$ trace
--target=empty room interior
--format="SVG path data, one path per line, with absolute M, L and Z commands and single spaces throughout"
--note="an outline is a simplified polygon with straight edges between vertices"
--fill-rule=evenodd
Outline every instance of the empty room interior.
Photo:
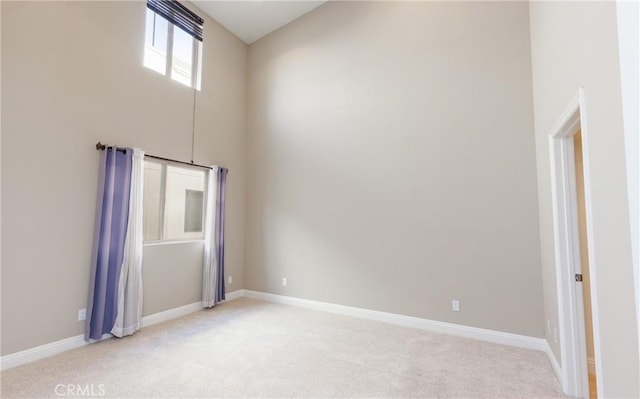
M 640 398 L 640 286 L 639 1 L 197 1 L 153 0 L 119 1 L 1 1 L 0 7 L 0 125 L 1 397 L 6 398 L 69 397 L 302 398 Z

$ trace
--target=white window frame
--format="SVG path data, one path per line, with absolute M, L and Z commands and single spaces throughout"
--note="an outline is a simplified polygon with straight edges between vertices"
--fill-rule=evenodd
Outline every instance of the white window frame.
M 145 28 L 146 26 L 146 12 L 152 12 L 155 16 L 155 18 L 162 18 L 166 21 L 168 26 L 167 31 L 167 45 L 165 61 L 165 69 L 164 76 L 166 76 L 173 81 L 180 83 L 183 83 L 172 78 L 171 74 L 173 63 L 173 54 L 174 32 L 176 25 L 156 12 L 146 7 L 145 12 Z M 193 37 L 192 38 L 192 49 L 191 72 L 191 79 L 189 87 L 200 91 L 201 55 L 201 48 L 202 42 Z M 146 37 L 145 39 L 144 49 L 146 50 Z
M 201 170 L 202 168 L 195 167 L 165 160 L 153 159 L 144 161 L 159 164 L 161 168 L 160 179 L 160 191 L 158 223 L 158 230 L 157 235 L 158 239 L 152 240 L 144 240 L 143 245 L 155 245 L 169 243 L 192 242 L 197 242 L 204 241 L 205 237 L 205 232 L 206 210 L 208 187 L 208 177 L 207 173 L 211 172 L 205 170 L 203 193 L 203 225 L 202 237 L 197 238 L 177 239 L 165 238 L 165 228 L 166 198 L 167 166 L 169 165 L 180 168 L 186 169 Z

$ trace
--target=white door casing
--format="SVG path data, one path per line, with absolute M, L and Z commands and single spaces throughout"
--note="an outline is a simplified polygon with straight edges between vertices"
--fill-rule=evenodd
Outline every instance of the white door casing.
M 581 286 L 575 279 L 575 274 L 581 274 L 577 204 L 573 136 L 580 130 L 582 135 L 585 202 L 589 267 L 596 373 L 598 396 L 603 397 L 603 388 L 600 377 L 601 372 L 598 312 L 596 263 L 594 253 L 589 171 L 588 130 L 585 114 L 585 90 L 581 87 L 549 133 L 554 231 L 555 256 L 560 342 L 562 360 L 561 381 L 564 393 L 579 398 L 589 398 L 589 390 L 583 300 Z

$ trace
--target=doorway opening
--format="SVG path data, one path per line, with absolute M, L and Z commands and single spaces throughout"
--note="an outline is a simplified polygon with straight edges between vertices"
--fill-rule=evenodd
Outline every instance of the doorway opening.
M 573 135 L 574 158 L 575 170 L 577 213 L 580 264 L 581 268 L 582 280 L 581 294 L 583 299 L 584 315 L 585 337 L 587 361 L 588 382 L 589 386 L 588 399 L 597 399 L 597 384 L 595 374 L 595 353 L 593 337 L 592 307 L 591 298 L 588 252 L 585 199 L 582 133 L 580 129 Z
M 598 376 L 602 375 L 600 368 L 596 278 L 593 251 L 588 152 L 588 140 L 584 103 L 584 90 L 581 88 L 576 96 L 562 115 L 550 133 L 550 146 L 553 204 L 556 275 L 557 280 L 560 345 L 562 360 L 561 376 L 563 391 L 568 395 L 580 398 L 597 398 L 602 389 Z

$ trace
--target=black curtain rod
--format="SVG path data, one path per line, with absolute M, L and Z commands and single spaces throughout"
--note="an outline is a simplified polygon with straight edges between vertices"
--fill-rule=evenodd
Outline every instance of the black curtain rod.
M 208 169 L 212 169 L 212 167 L 204 165 L 196 164 L 192 162 L 188 162 L 162 157 L 157 156 L 148 154 L 145 154 L 145 157 L 147 157 L 159 160 L 166 161 L 174 163 L 182 164 L 196 167 Z M 114 147 L 104 145 L 100 141 L 96 145 L 96 150 L 107 150 L 111 151 Z M 121 152 L 126 154 L 126 149 L 122 149 L 118 148 L 117 151 Z
M 196 167 L 208 169 L 212 169 L 212 167 L 204 165 L 197 164 L 189 162 L 181 161 L 162 157 L 146 154 L 145 153 L 145 157 L 153 158 L 159 160 L 166 161 L 174 163 L 182 164 Z
M 103 144 L 100 142 L 99 141 L 96 145 L 96 150 L 105 150 L 112 151 L 113 147 L 111 146 L 107 146 Z M 119 152 L 123 152 L 121 153 L 126 154 L 126 149 L 118 148 L 117 151 Z

